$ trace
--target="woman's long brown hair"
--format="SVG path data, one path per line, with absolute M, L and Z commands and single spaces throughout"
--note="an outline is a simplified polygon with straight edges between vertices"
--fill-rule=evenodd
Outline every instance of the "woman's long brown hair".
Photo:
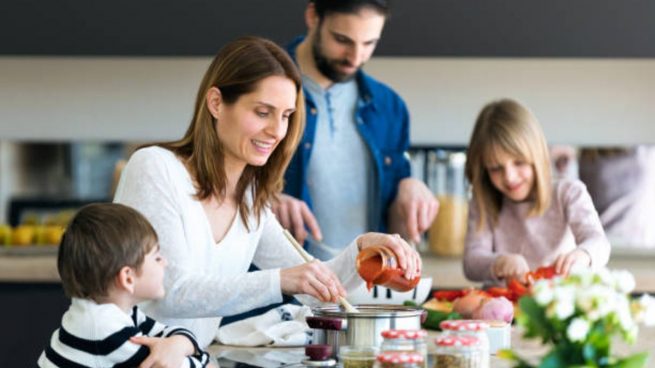
M 252 209 L 257 219 L 267 204 L 282 190 L 284 173 L 290 161 L 303 132 L 305 119 L 305 106 L 302 88 L 301 76 L 295 64 L 285 51 L 272 41 L 257 37 L 243 37 L 231 42 L 220 50 L 213 60 L 204 76 L 198 91 L 192 121 L 185 134 L 180 140 L 157 144 L 162 147 L 170 150 L 183 159 L 197 187 L 196 197 L 201 201 L 215 195 L 220 200 L 225 199 L 227 182 L 224 164 L 224 152 L 216 130 L 216 123 L 207 106 L 206 95 L 210 88 L 216 87 L 221 91 L 222 101 L 227 104 L 234 104 L 243 95 L 254 91 L 260 81 L 270 76 L 283 76 L 294 82 L 297 91 L 296 110 L 289 118 L 287 134 L 272 153 L 265 165 L 261 166 L 247 165 L 237 184 L 236 191 L 236 200 L 239 205 L 239 213 L 247 229 L 250 209 L 244 197 L 249 187 L 252 191 L 253 205 Z

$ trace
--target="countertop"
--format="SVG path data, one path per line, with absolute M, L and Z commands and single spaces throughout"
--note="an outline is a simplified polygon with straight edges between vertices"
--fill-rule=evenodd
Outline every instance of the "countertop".
M 56 266 L 56 247 L 48 246 L 37 246 L 26 248 L 13 248 L 0 247 L 0 282 L 59 282 L 59 277 Z M 444 289 L 461 288 L 469 286 L 480 286 L 480 284 L 469 281 L 464 277 L 461 258 L 438 257 L 431 255 L 423 255 L 424 270 L 423 276 L 433 277 L 433 288 Z M 655 253 L 649 252 L 637 253 L 615 252 L 610 259 L 608 266 L 613 269 L 626 269 L 632 272 L 635 278 L 637 292 L 655 292 Z
M 208 350 L 213 357 L 217 357 L 221 368 L 236 367 L 238 363 L 246 363 L 252 366 L 269 367 L 278 367 L 283 364 L 296 363 L 303 359 L 305 350 L 301 347 L 295 348 L 266 348 L 260 347 L 254 348 L 238 347 L 215 344 L 210 346 Z M 650 366 L 655 366 L 655 327 L 640 328 L 638 340 L 634 345 L 628 345 L 617 339 L 612 348 L 613 354 L 620 356 L 625 356 L 639 352 L 651 351 Z M 534 363 L 547 352 L 548 348 L 541 345 L 539 340 L 532 339 L 528 340 L 524 339 L 519 329 L 513 326 L 511 334 L 511 348 L 522 357 Z M 492 355 L 490 361 L 490 367 L 499 368 L 507 368 L 512 367 L 512 363 Z M 437 336 L 438 332 L 431 331 L 428 340 Z

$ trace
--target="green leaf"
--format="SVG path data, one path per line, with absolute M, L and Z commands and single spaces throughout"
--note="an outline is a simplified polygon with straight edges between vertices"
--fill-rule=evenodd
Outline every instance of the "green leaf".
M 620 360 L 614 364 L 609 367 L 616 368 L 641 368 L 645 367 L 647 363 L 649 358 L 649 352 L 644 352 L 627 357 Z
M 539 368 L 553 368 L 568 367 L 567 362 L 559 355 L 557 350 L 553 350 L 547 354 L 542 360 L 538 367 Z
M 525 332 L 524 337 L 541 337 L 544 342 L 546 342 L 552 339 L 554 333 L 552 324 L 548 320 L 545 314 L 545 310 L 540 306 L 536 302 L 532 297 L 527 296 L 521 298 L 519 301 L 519 306 L 522 312 L 519 321 L 525 328 Z

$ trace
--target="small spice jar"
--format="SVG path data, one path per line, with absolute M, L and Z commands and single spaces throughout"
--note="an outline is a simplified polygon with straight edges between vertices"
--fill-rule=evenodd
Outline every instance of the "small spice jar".
M 424 358 L 422 354 L 413 352 L 401 352 L 398 351 L 394 352 L 385 352 L 378 354 L 374 368 L 420 368 L 424 366 Z
M 482 350 L 479 339 L 473 336 L 459 335 L 441 335 L 434 340 L 436 345 L 434 359 L 434 368 L 489 368 L 488 354 Z M 485 360 L 485 354 L 487 357 Z
M 367 347 L 353 346 L 342 346 L 339 350 L 339 360 L 344 368 L 373 368 L 379 349 L 371 346 Z
M 404 272 L 398 264 L 395 254 L 391 250 L 386 247 L 380 246 L 367 247 L 358 253 L 356 260 L 356 267 L 359 274 L 366 282 L 369 289 L 374 285 L 379 285 L 401 292 L 405 292 L 414 289 L 420 281 L 420 274 L 410 280 L 404 277 Z
M 489 366 L 489 346 L 490 346 L 488 334 L 489 325 L 486 321 L 480 320 L 445 320 L 439 323 L 444 335 L 461 336 L 471 336 L 477 338 L 479 342 L 479 347 L 482 352 L 484 352 L 483 357 L 484 358 L 483 365 L 485 367 Z
M 424 358 L 422 366 L 427 367 L 427 345 L 425 341 L 427 334 L 426 330 L 386 330 L 381 332 L 383 339 L 380 350 L 384 353 L 385 352 L 401 351 L 402 352 L 413 352 L 421 354 Z
M 305 346 L 305 355 L 309 358 L 302 361 L 302 367 L 335 367 L 337 363 L 335 360 L 330 358 L 332 351 L 332 346 L 325 344 L 314 344 Z

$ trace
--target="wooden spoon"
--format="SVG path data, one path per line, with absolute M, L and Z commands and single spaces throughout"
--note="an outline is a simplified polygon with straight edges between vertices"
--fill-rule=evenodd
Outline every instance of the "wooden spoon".
M 289 232 L 288 230 L 284 229 L 283 232 L 285 236 L 300 255 L 307 264 L 315 259 L 306 252 L 303 248 L 295 239 Z M 343 297 L 339 297 L 338 300 L 340 304 L 345 310 L 346 312 L 351 313 L 359 313 L 359 311 L 353 306 Z

